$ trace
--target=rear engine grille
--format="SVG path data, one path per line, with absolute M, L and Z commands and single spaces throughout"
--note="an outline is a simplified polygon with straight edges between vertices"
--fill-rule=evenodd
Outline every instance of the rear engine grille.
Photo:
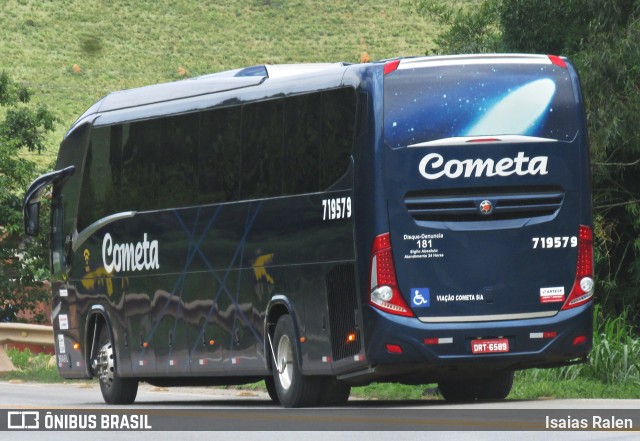
M 511 187 L 503 189 L 492 188 L 482 189 L 457 189 L 447 192 L 439 190 L 413 191 L 406 194 L 405 199 L 405 205 L 410 215 L 417 221 L 460 222 L 490 221 L 534 218 L 554 215 L 561 208 L 565 193 L 559 188 L 515 188 Z M 480 209 L 480 205 L 485 201 L 489 201 L 491 206 L 491 214 L 483 214 Z

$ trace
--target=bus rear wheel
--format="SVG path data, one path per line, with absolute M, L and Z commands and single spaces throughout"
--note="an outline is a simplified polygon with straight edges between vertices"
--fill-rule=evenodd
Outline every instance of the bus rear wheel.
M 458 402 L 480 400 L 501 400 L 506 398 L 509 394 L 513 385 L 514 371 L 492 373 L 490 377 L 470 380 L 452 381 L 445 381 L 438 383 L 439 391 L 447 401 Z
M 138 388 L 138 382 L 136 379 L 119 377 L 116 371 L 116 359 L 114 345 L 111 339 L 109 330 L 106 324 L 102 326 L 98 346 L 98 354 L 93 363 L 93 369 L 98 377 L 101 390 L 104 400 L 108 404 L 129 404 L 133 403 L 136 397 Z
M 340 406 L 347 403 L 351 390 L 351 386 L 339 381 L 334 377 L 326 377 L 323 381 L 319 400 L 319 404 L 323 406 Z
M 321 384 L 318 377 L 314 377 L 302 375 L 301 369 L 298 361 L 299 357 L 292 319 L 289 315 L 283 315 L 277 322 L 274 333 L 274 351 L 276 359 L 273 364 L 273 374 L 275 389 L 280 403 L 285 407 L 289 408 L 313 406 L 318 403 Z

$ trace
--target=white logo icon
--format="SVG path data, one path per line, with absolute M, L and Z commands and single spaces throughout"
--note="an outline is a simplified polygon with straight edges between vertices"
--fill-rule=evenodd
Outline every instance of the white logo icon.
M 9 411 L 8 414 L 8 422 L 7 429 L 39 429 L 39 411 Z

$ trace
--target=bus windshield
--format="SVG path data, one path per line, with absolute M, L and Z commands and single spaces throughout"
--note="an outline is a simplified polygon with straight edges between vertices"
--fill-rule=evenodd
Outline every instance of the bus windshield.
M 384 131 L 386 144 L 394 148 L 415 145 L 449 138 L 506 135 L 517 135 L 550 139 L 557 141 L 571 141 L 575 138 L 579 125 L 572 83 L 567 69 L 553 64 L 541 64 L 533 67 L 527 64 L 461 64 L 456 65 L 403 69 L 390 73 L 385 77 L 384 98 Z

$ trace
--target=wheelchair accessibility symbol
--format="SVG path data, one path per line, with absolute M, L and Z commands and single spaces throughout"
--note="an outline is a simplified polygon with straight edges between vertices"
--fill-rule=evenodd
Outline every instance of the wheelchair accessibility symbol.
M 412 306 L 418 308 L 430 307 L 430 295 L 429 288 L 412 288 L 411 292 Z

